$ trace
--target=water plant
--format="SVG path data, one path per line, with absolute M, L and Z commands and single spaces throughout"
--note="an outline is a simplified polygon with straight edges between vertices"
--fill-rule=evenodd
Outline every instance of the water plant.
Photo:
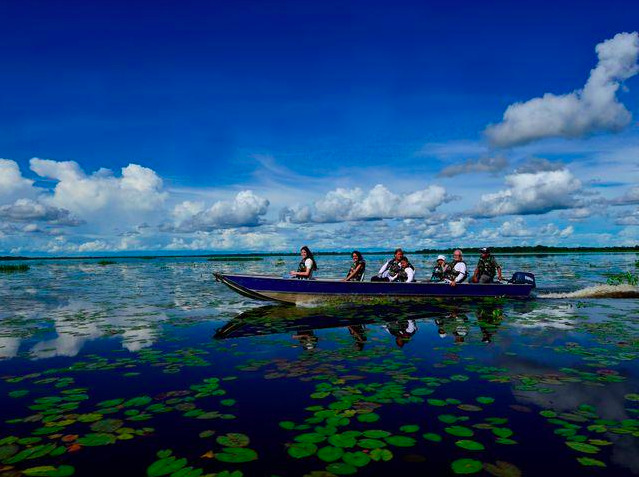
M 9 264 L 7 265 L 0 265 L 0 273 L 8 273 L 25 272 L 29 270 L 30 269 L 29 265 L 25 264 Z

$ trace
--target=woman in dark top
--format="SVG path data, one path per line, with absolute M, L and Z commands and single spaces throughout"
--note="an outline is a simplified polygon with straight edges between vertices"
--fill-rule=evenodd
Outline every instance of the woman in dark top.
M 352 251 L 352 257 L 353 263 L 344 281 L 361 281 L 363 277 L 365 271 L 366 263 L 363 258 L 361 253 L 358 251 Z

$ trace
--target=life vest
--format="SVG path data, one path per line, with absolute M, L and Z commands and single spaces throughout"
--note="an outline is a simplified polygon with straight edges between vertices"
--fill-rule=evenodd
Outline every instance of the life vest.
M 352 264 L 351 266 L 348 274 L 352 273 L 357 267 L 357 266 L 362 265 L 362 266 L 358 272 L 350 278 L 350 281 L 361 281 L 363 275 L 365 271 L 366 263 L 364 260 L 358 260 L 358 261 Z
M 498 267 L 498 264 L 495 258 L 491 254 L 485 259 L 480 256 L 477 266 L 479 276 L 486 274 L 492 278 L 496 275 L 496 271 Z
M 446 274 L 445 274 L 444 278 L 454 281 L 461 272 L 455 270 L 455 265 L 458 263 L 464 263 L 466 266 L 466 273 L 464 274 L 464 278 L 459 282 L 462 282 L 467 278 L 468 274 L 468 269 L 465 261 L 461 260 L 462 261 L 450 263 L 450 268 Z
M 390 275 L 396 275 L 401 270 L 401 266 L 400 262 L 393 258 L 390 261 L 387 269 Z
M 451 266 L 448 264 L 444 263 L 443 265 L 436 264 L 433 269 L 432 275 L 431 277 L 431 281 L 442 281 L 450 270 Z
M 405 282 L 408 280 L 408 276 L 406 272 L 407 267 L 408 268 L 410 268 L 414 271 L 415 270 L 413 266 L 409 262 L 406 268 L 401 268 L 400 266 L 400 270 L 395 274 L 398 277 L 393 281 L 400 282 Z
M 308 259 L 308 256 L 306 259 L 302 259 L 299 263 L 297 272 L 306 272 L 307 270 L 307 268 L 304 261 Z M 312 268 L 311 270 L 311 274 L 307 277 L 297 277 L 301 279 L 306 279 L 311 277 L 312 275 Z M 311 261 L 315 264 L 314 260 L 311 257 Z

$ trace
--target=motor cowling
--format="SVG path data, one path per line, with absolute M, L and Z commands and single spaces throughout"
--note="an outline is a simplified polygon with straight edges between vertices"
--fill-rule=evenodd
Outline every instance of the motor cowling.
M 530 285 L 534 288 L 536 287 L 536 283 L 534 274 L 526 272 L 515 272 L 511 278 L 508 283 L 517 284 L 523 284 Z

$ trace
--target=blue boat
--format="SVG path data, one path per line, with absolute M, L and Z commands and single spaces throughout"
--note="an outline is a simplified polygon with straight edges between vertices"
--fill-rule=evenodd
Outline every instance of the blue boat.
M 257 300 L 296 304 L 322 303 L 336 301 L 363 301 L 382 298 L 409 300 L 428 298 L 486 298 L 490 297 L 527 298 L 536 286 L 534 274 L 517 271 L 507 283 L 497 283 L 479 284 L 461 283 L 454 287 L 446 283 L 420 282 L 403 283 L 342 281 L 335 279 L 313 279 L 309 280 L 271 276 L 214 273 L 216 280 L 223 283 L 241 295 Z

